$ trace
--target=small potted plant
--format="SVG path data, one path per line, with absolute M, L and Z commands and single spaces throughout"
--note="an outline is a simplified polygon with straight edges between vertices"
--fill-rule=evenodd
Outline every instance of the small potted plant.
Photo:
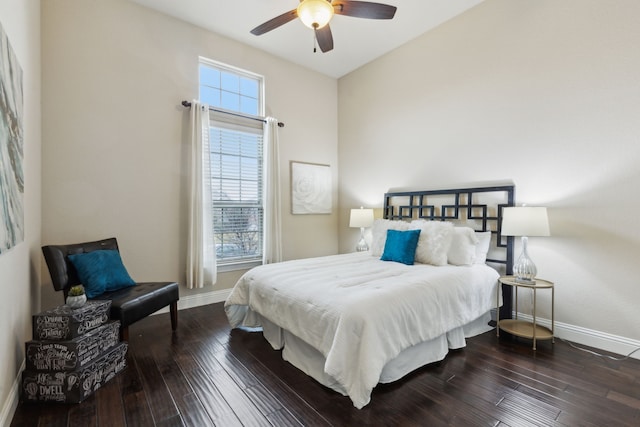
M 82 285 L 77 285 L 70 288 L 66 299 L 66 303 L 69 307 L 73 308 L 77 308 L 81 307 L 85 304 L 87 300 L 84 288 Z

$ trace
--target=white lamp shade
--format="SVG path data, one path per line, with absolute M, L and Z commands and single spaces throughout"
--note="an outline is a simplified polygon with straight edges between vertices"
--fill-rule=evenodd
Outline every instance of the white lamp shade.
M 320 29 L 327 25 L 333 16 L 334 12 L 333 6 L 326 0 L 304 0 L 297 6 L 297 14 L 301 21 L 308 27 L 314 29 Z
M 507 236 L 549 236 L 550 232 L 546 207 L 524 207 L 508 207 L 503 209 L 503 213 L 501 234 Z
M 361 208 L 359 209 L 351 209 L 349 226 L 356 228 L 363 228 L 370 227 L 373 223 L 374 218 L 373 215 L 373 209 L 367 209 Z

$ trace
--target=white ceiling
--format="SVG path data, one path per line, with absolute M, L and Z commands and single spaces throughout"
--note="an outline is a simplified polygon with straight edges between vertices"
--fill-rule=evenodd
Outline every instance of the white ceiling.
M 478 4 L 484 0 L 374 0 L 379 2 L 397 6 L 397 11 L 393 20 L 371 20 L 335 15 L 330 24 L 334 41 L 334 49 L 327 53 L 313 52 L 314 40 L 312 31 L 297 19 L 261 36 L 250 35 L 250 30 L 263 22 L 297 7 L 298 0 L 129 0 L 136 3 L 191 23 L 332 77 L 338 78 L 384 54 Z

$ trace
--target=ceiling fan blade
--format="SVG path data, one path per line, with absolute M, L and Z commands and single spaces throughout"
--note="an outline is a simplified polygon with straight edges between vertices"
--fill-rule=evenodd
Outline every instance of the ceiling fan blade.
M 333 49 L 333 40 L 332 33 L 328 24 L 320 29 L 315 29 L 315 33 L 318 45 L 323 53 L 325 53 Z
M 336 14 L 369 19 L 391 19 L 394 17 L 397 7 L 385 4 L 361 1 L 342 1 L 333 1 L 334 10 Z
M 251 30 L 250 32 L 255 35 L 261 35 L 287 23 L 291 21 L 297 17 L 297 11 L 298 10 L 294 9 L 265 22 Z

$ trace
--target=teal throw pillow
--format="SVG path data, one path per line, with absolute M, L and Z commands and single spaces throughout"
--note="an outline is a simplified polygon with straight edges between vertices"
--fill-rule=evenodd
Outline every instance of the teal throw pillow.
M 87 298 L 93 298 L 98 296 L 105 292 L 112 291 L 135 285 L 135 283 L 128 273 L 121 259 L 119 252 L 115 250 L 98 250 L 90 252 L 77 254 L 67 256 L 77 271 L 79 279 L 84 286 Z
M 389 229 L 387 231 L 387 235 L 383 253 L 380 259 L 384 261 L 393 261 L 402 263 L 408 265 L 414 265 L 415 254 L 421 230 L 419 229 L 403 231 Z

